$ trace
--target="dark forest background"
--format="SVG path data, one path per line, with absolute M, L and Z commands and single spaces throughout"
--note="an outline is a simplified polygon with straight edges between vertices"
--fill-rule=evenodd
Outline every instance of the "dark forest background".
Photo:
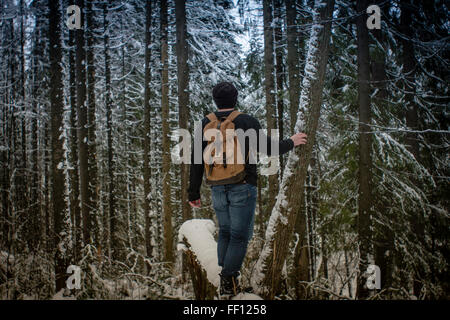
M 207 186 L 202 189 L 203 208 L 193 212 L 187 203 L 188 165 L 173 164 L 171 153 L 177 141 L 170 136 L 177 127 L 193 130 L 193 123 L 214 109 L 211 90 L 218 81 L 232 81 L 239 89 L 239 109 L 255 115 L 267 129 L 277 128 L 284 138 L 299 130 L 309 133 L 309 145 L 281 158 L 279 174 L 259 177 L 256 227 L 242 275 L 244 283 L 255 280 L 264 298 L 293 299 L 449 299 L 449 176 L 449 10 L 446 1 L 395 0 L 391 1 L 307 0 L 203 0 L 173 1 L 117 0 L 0 0 L 0 299 L 46 299 L 67 296 L 83 299 L 193 299 L 192 285 L 181 253 L 177 253 L 177 231 L 183 222 L 192 218 L 215 219 Z M 365 271 L 370 263 L 381 267 L 381 290 L 367 290 Z M 70 291 L 66 288 L 67 266 L 76 265 L 82 269 L 82 288 Z M 66 7 L 74 4 L 82 8 L 81 30 L 68 29 Z M 366 8 L 373 3 L 381 8 L 381 29 L 368 30 Z M 269 227 L 271 216 L 277 223 Z

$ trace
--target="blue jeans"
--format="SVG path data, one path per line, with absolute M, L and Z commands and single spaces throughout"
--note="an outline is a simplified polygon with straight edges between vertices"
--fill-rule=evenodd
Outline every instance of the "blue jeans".
M 222 268 L 222 275 L 227 276 L 237 276 L 242 265 L 247 249 L 247 245 L 253 234 L 254 219 L 257 191 L 254 185 L 244 183 L 242 184 L 232 184 L 217 186 L 212 186 L 212 201 L 215 212 L 218 219 L 219 226 L 218 245 L 217 249 L 218 255 L 218 263 Z

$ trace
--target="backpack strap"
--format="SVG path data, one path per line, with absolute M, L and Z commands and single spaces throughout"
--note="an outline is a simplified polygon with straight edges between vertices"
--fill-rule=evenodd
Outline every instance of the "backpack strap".
M 211 113 L 206 116 L 211 122 L 212 122 L 216 120 L 218 120 L 214 112 Z
M 211 121 L 209 122 L 215 122 L 213 121 L 219 120 L 215 114 L 214 112 L 213 112 L 209 114 L 205 117 L 207 118 Z M 214 161 L 209 167 L 209 175 L 211 175 L 214 165 Z M 217 128 L 218 129 L 219 129 L 221 124 L 220 120 Z
M 232 122 L 236 119 L 235 118 L 241 114 L 242 114 L 242 113 L 236 110 L 234 110 L 226 119 Z

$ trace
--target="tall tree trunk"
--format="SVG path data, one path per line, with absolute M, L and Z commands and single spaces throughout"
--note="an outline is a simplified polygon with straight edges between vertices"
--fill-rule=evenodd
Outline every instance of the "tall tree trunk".
M 185 1 L 181 0 L 176 0 L 176 26 L 177 44 L 176 48 L 177 58 L 178 95 L 179 111 L 179 126 L 184 129 L 188 129 L 189 115 L 189 77 L 188 54 L 189 50 L 188 48 L 187 37 L 186 14 Z M 182 212 L 183 221 L 190 219 L 192 215 L 190 207 L 188 204 L 187 191 L 189 168 L 189 164 L 181 164 L 181 190 Z
M 78 128 L 78 149 L 80 185 L 81 207 L 83 226 L 83 239 L 84 245 L 88 244 L 92 241 L 90 235 L 91 229 L 91 212 L 89 171 L 88 156 L 89 158 L 88 141 L 88 131 L 87 127 L 88 123 L 88 112 L 86 104 L 86 59 L 85 48 L 84 25 L 84 16 L 83 12 L 84 8 L 84 0 L 77 0 L 76 3 L 82 11 L 81 18 L 81 29 L 76 29 L 76 71 L 77 93 L 77 106 Z
M 305 105 L 299 110 L 299 88 L 302 76 L 299 69 L 304 66 L 299 62 L 303 59 L 304 42 L 307 32 L 303 31 L 299 31 L 297 25 L 306 24 L 313 22 L 309 19 L 297 17 L 296 8 L 300 1 L 298 0 L 291 0 L 290 7 L 293 7 L 287 14 L 289 17 L 291 28 L 288 29 L 288 51 L 289 81 L 290 85 L 289 89 L 291 122 L 291 132 L 293 135 L 295 126 L 298 116 L 303 117 L 307 111 Z M 309 296 L 306 282 L 310 281 L 310 262 L 313 257 L 311 257 L 307 239 L 310 239 L 306 238 L 297 244 L 294 255 L 295 271 L 294 269 L 295 289 L 297 299 L 305 299 Z M 304 202 L 299 215 L 300 218 L 296 220 L 295 228 L 294 232 L 298 235 L 302 235 L 305 231 L 308 212 Z M 305 189 L 305 199 L 307 198 L 311 190 Z M 312 8 L 314 7 L 313 1 L 309 1 L 308 6 Z M 309 173 L 305 179 L 309 179 Z M 289 36 L 292 38 L 289 42 Z M 289 54 L 292 54 L 290 59 Z
M 5 247 L 10 253 L 11 241 L 11 231 L 12 227 L 10 219 L 12 209 L 11 196 L 11 185 L 10 181 L 12 168 L 13 132 L 14 123 L 15 119 L 12 107 L 13 104 L 11 100 L 11 89 L 5 89 L 2 112 L 3 117 L 2 121 L 3 125 L 3 133 L 2 137 L 3 141 L 3 145 L 8 147 L 2 149 L 3 178 L 2 179 L 2 211 L 3 215 L 2 219 L 3 229 L 2 227 L 3 236 L 3 240 Z M 13 27 L 13 23 L 6 24 L 2 24 L 2 30 L 5 32 L 1 34 L 2 38 L 2 60 L 4 59 L 8 62 L 6 67 L 5 65 L 5 78 L 4 83 L 8 84 L 13 83 L 12 78 L 12 72 L 13 70 L 11 64 L 12 50 L 10 45 L 7 40 L 8 38 L 8 29 Z M 13 41 L 13 33 L 10 33 L 12 38 L 8 41 Z M 2 10 L 4 5 L 2 2 Z
M 76 76 L 74 31 L 69 31 L 69 86 L 70 118 L 70 137 L 71 135 L 70 144 L 70 161 L 72 169 L 70 171 L 70 182 L 71 186 L 70 191 L 70 210 L 73 222 L 74 258 L 76 262 L 80 258 L 81 246 L 81 222 L 80 207 L 79 194 L 78 153 L 77 127 L 76 108 L 77 107 L 76 100 Z
M 305 196 L 305 202 L 300 212 L 300 214 L 307 219 L 297 219 L 296 221 L 295 232 L 300 235 L 302 230 L 306 227 L 306 238 L 304 242 L 299 242 L 295 248 L 294 255 L 294 274 L 295 290 L 297 299 L 306 299 L 310 293 L 307 289 L 307 285 L 305 282 L 314 280 L 315 265 L 314 264 L 315 255 L 314 251 L 315 247 L 314 237 L 315 227 L 314 223 L 315 217 L 316 207 L 318 203 L 315 190 L 317 176 L 316 167 L 317 159 L 316 155 L 312 155 L 310 162 L 310 170 L 306 175 Z
M 273 5 L 272 0 L 263 0 L 264 39 L 264 57 L 265 79 L 266 114 L 266 118 L 268 135 L 271 135 L 271 129 L 276 129 L 275 114 L 275 94 L 274 71 L 274 53 L 273 16 Z M 268 193 L 267 210 L 269 213 L 272 209 L 275 201 L 275 195 L 278 189 L 278 174 L 273 174 L 268 176 Z
M 36 11 L 35 29 L 35 33 L 33 36 L 34 47 L 32 51 L 32 87 L 31 91 L 32 107 L 33 116 L 31 122 L 31 169 L 30 192 L 30 223 L 32 226 L 29 236 L 31 244 L 32 250 L 38 250 L 41 243 L 42 235 L 41 225 L 42 225 L 41 217 L 40 194 L 41 184 L 40 186 L 39 158 L 38 141 L 39 137 L 38 132 L 38 115 L 39 111 L 38 109 L 39 89 L 42 79 L 42 73 L 40 69 L 39 59 L 42 59 L 44 50 L 42 37 L 43 21 L 42 12 Z
M 295 149 L 288 157 L 285 171 L 275 205 L 271 215 L 263 250 L 257 262 L 252 282 L 262 296 L 266 298 L 273 298 L 279 290 L 281 279 L 282 270 L 288 251 L 289 244 L 292 237 L 297 218 L 305 220 L 304 216 L 297 217 L 298 213 L 304 202 L 304 185 L 313 147 L 321 109 L 325 70 L 328 58 L 329 46 L 329 41 L 331 33 L 331 21 L 334 5 L 334 0 L 327 0 L 325 4 L 319 3 L 315 10 L 314 21 L 308 46 L 308 52 L 306 60 L 305 74 L 300 102 L 300 110 L 309 106 L 305 127 L 302 118 L 297 119 L 295 131 L 304 131 L 308 136 L 308 143 Z M 302 247 L 306 242 L 306 226 L 301 229 L 300 239 Z
M 274 0 L 274 23 L 275 27 L 274 30 L 275 52 L 276 68 L 276 72 L 277 112 L 277 122 L 279 133 L 280 140 L 284 137 L 284 100 L 284 77 L 283 54 L 283 33 L 282 28 L 283 24 L 282 11 L 282 0 Z M 284 164 L 284 156 L 280 154 L 279 159 L 280 163 L 280 176 L 282 176 Z
M 120 101 L 121 115 L 120 119 L 123 124 L 121 127 L 120 138 L 121 154 L 122 152 L 121 164 L 123 172 L 120 183 L 124 189 L 121 203 L 123 204 L 117 212 L 116 217 L 110 231 L 112 240 L 117 240 L 117 243 L 112 242 L 111 246 L 112 256 L 121 261 L 124 257 L 125 249 L 129 243 L 128 220 L 129 215 L 130 189 L 129 171 L 131 154 L 129 153 L 130 143 L 130 137 L 127 126 L 125 125 L 128 121 L 128 111 L 129 107 L 127 101 L 126 95 L 128 86 L 127 87 L 126 50 L 127 45 L 122 45 L 120 54 L 121 68 L 121 80 Z M 125 32 L 125 17 L 123 14 L 120 20 L 120 28 L 122 36 L 122 41 L 126 39 Z M 113 233 L 113 229 L 114 227 L 114 236 Z
M 296 121 L 298 109 L 300 86 L 299 63 L 298 40 L 297 15 L 296 6 L 296 0 L 285 0 L 286 11 L 287 41 L 287 64 L 289 84 L 289 97 L 290 123 L 291 125 L 290 130 L 293 135 L 293 132 Z
M 97 173 L 96 137 L 96 123 L 95 79 L 95 62 L 94 58 L 95 34 L 94 32 L 96 27 L 94 16 L 93 0 L 87 0 L 86 17 L 86 51 L 87 73 L 87 90 L 88 134 L 88 156 L 89 192 L 89 202 L 91 206 L 91 232 L 93 243 L 98 246 L 99 235 L 98 222 L 96 211 L 98 210 Z
M 112 133 L 112 114 L 111 109 L 112 105 L 111 96 L 111 71 L 110 66 L 109 43 L 108 14 L 108 2 L 103 3 L 103 28 L 104 34 L 103 43 L 104 47 L 105 89 L 106 124 L 107 130 L 107 139 L 108 159 L 107 163 L 108 177 L 108 211 L 103 212 L 103 239 L 102 239 L 104 250 L 111 252 L 109 244 L 115 245 L 117 241 L 116 238 L 116 214 L 115 207 L 116 203 L 115 192 L 114 166 L 113 157 L 114 152 L 113 148 Z M 118 258 L 113 254 L 112 259 Z
M 150 180 L 152 176 L 151 174 L 150 157 L 151 135 L 150 117 L 151 115 L 150 101 L 151 93 L 150 87 L 151 77 L 151 51 L 150 47 L 151 43 L 151 25 L 152 5 L 152 1 L 146 1 L 146 8 L 145 45 L 145 64 L 144 95 L 144 136 L 143 147 L 144 151 L 143 156 L 143 166 L 144 188 L 144 203 L 145 225 L 145 240 L 146 254 L 148 258 L 152 257 L 151 230 L 151 187 Z M 148 271 L 151 265 L 147 265 Z
M 374 242 L 375 264 L 380 267 L 381 277 L 381 288 L 386 289 L 390 287 L 392 283 L 392 258 L 394 251 L 394 235 L 387 224 L 391 217 L 387 216 L 387 203 L 380 198 L 376 203 L 376 207 L 374 214 L 380 216 L 377 220 L 382 222 L 377 225 L 377 236 Z M 387 98 L 388 98 L 387 85 L 387 80 L 385 56 L 385 40 L 383 34 L 382 29 L 376 29 L 371 31 L 376 42 L 371 58 L 372 86 L 378 90 L 373 98 L 373 103 L 377 106 L 378 110 L 382 110 L 388 107 Z M 386 6 L 382 9 L 385 13 L 389 12 L 390 6 Z M 376 3 L 381 7 L 383 0 L 377 0 Z M 379 193 L 373 196 L 376 198 L 380 196 Z
M 179 115 L 179 127 L 183 129 L 188 129 L 189 113 L 189 78 L 188 55 L 187 30 L 186 21 L 186 15 L 185 0 L 176 0 L 175 4 L 176 24 L 176 36 L 177 42 L 176 46 L 177 62 L 178 93 Z M 182 221 L 185 221 L 192 218 L 192 214 L 187 195 L 189 172 L 189 164 L 181 164 L 180 172 L 181 180 L 181 199 Z M 186 256 L 183 252 L 183 278 L 187 271 L 187 265 Z
M 25 30 L 24 21 L 25 17 L 24 6 L 24 1 L 20 0 L 19 3 L 20 27 L 20 87 L 18 91 L 20 92 L 21 106 L 22 115 L 21 118 L 21 129 L 20 127 L 21 145 L 20 170 L 21 171 L 20 178 L 20 185 L 19 189 L 20 197 L 20 206 L 21 210 L 27 210 L 29 207 L 28 176 L 27 159 L 27 140 L 26 119 L 27 121 L 26 112 L 26 77 L 25 68 L 26 64 L 25 57 Z
M 53 231 L 54 236 L 55 266 L 56 292 L 65 287 L 65 271 L 66 267 L 65 254 L 62 248 L 61 244 L 63 240 L 61 235 L 63 230 L 64 220 L 64 213 L 66 209 L 65 196 L 65 184 L 63 167 L 64 157 L 63 142 L 60 138 L 63 124 L 63 93 L 62 72 L 61 63 L 62 59 L 60 22 L 61 21 L 59 1 L 48 1 L 49 11 L 49 46 L 50 68 L 50 96 L 51 112 L 50 116 L 51 120 L 51 180 L 51 192 L 53 219 L 54 225 Z
M 357 292 L 357 298 L 362 299 L 367 298 L 369 294 L 366 284 L 367 278 L 365 274 L 370 261 L 371 250 L 370 221 L 372 205 L 372 179 L 371 170 L 372 164 L 371 149 L 372 137 L 370 131 L 371 118 L 370 93 L 370 66 L 368 41 L 369 41 L 368 29 L 366 25 L 367 17 L 366 10 L 369 3 L 365 0 L 357 1 L 357 12 L 362 13 L 357 16 L 356 21 L 357 38 L 358 82 L 359 125 L 359 162 L 358 181 L 359 185 L 358 196 L 358 227 L 359 249 L 359 270 Z
M 171 263 L 174 263 L 173 240 L 172 220 L 171 199 L 170 173 L 171 155 L 170 157 L 169 121 L 169 103 L 168 54 L 168 13 L 167 0 L 161 0 L 160 5 L 161 43 L 161 63 L 162 67 L 161 74 L 161 105 L 162 127 L 162 164 L 163 192 L 163 206 L 164 228 L 164 260 Z
M 407 1 L 402 1 L 400 5 L 401 12 L 400 21 L 400 31 L 402 34 L 400 41 L 402 48 L 401 60 L 403 67 L 403 88 L 405 96 L 405 114 L 407 129 L 414 130 L 419 130 L 418 107 L 414 100 L 416 95 L 415 88 L 416 84 L 415 69 L 416 65 L 415 56 L 415 52 L 412 37 L 413 39 L 412 18 L 414 13 L 413 8 L 418 6 L 415 0 L 409 0 Z M 425 219 L 420 208 L 411 213 L 410 222 L 414 235 L 424 248 L 425 245 Z M 413 155 L 417 162 L 421 162 L 419 143 L 419 135 L 415 132 L 407 132 L 405 141 L 407 148 Z M 421 281 L 423 277 L 423 273 L 420 267 L 414 271 L 413 292 L 418 298 L 422 290 L 423 285 Z
M 308 287 L 307 282 L 311 281 L 310 274 L 310 266 L 309 233 L 309 229 L 307 228 L 308 216 L 307 199 L 309 191 L 305 188 L 302 201 L 302 205 L 299 209 L 299 216 L 296 220 L 295 228 L 295 232 L 298 237 L 302 237 L 300 241 L 297 242 L 294 253 L 294 267 L 293 276 L 296 298 L 299 299 L 307 299 L 309 293 L 307 289 Z M 309 180 L 309 175 L 307 172 L 305 181 Z
M 15 25 L 13 20 L 8 27 L 10 43 L 8 53 L 8 69 L 6 77 L 8 81 L 8 70 L 9 72 L 10 83 L 6 102 L 10 109 L 9 113 L 10 121 L 10 126 L 8 132 L 9 139 L 8 152 L 8 158 L 9 174 L 7 178 L 8 180 L 8 194 L 9 210 L 7 220 L 9 225 L 8 244 L 8 254 L 14 255 L 15 253 L 17 218 L 16 220 L 17 215 L 20 211 L 18 207 L 17 194 L 19 193 L 17 189 L 20 182 L 17 178 L 19 175 L 17 172 L 17 167 L 19 163 L 17 127 L 17 114 L 15 109 L 17 93 L 16 47 Z

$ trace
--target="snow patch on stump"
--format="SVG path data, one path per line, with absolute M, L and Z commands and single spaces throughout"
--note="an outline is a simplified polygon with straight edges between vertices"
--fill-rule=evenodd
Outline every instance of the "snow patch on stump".
M 180 228 L 178 235 L 178 240 L 180 244 L 184 243 L 182 238 L 186 238 L 190 246 L 190 250 L 194 252 L 200 264 L 206 272 L 208 281 L 216 287 L 219 287 L 220 279 L 219 274 L 222 268 L 218 266 L 217 249 L 217 244 L 214 238 L 214 234 L 216 229 L 214 222 L 208 219 L 193 219 L 184 222 Z M 187 250 L 186 246 L 182 245 L 179 245 L 177 250 Z

